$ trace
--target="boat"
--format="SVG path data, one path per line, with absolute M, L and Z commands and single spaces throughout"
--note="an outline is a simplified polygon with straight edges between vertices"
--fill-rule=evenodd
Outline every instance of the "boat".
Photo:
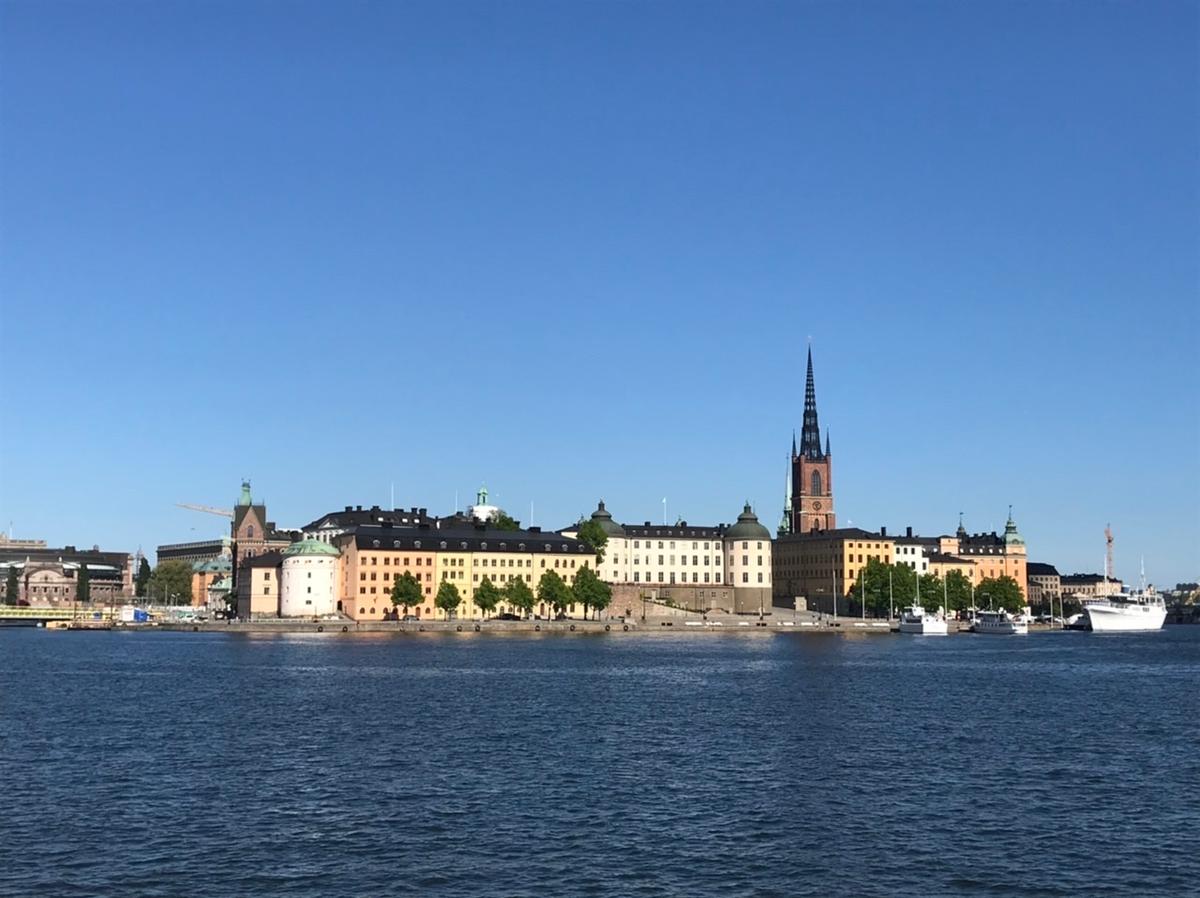
M 1167 617 L 1164 598 L 1151 587 L 1146 586 L 1143 561 L 1140 588 L 1132 592 L 1124 590 L 1114 595 L 1085 601 L 1083 611 L 1093 632 L 1133 632 L 1161 630 Z
M 920 605 L 913 605 L 902 613 L 899 623 L 899 632 L 917 635 L 947 635 L 948 631 L 947 621 L 934 615 L 927 613 Z
M 996 635 L 1028 635 L 1028 622 L 1022 617 L 1016 617 L 1003 610 L 998 611 L 980 611 L 977 615 L 972 630 L 977 633 Z

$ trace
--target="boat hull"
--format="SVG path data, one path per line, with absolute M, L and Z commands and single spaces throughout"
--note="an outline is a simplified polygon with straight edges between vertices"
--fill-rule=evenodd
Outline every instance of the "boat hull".
M 947 635 L 948 629 L 946 621 L 933 619 L 916 622 L 903 621 L 899 622 L 899 632 L 915 635 Z
M 1114 608 L 1102 606 L 1085 606 L 1085 611 L 1093 632 L 1138 632 L 1159 630 L 1163 627 L 1166 615 L 1166 607 L 1161 605 L 1135 605 L 1125 608 Z

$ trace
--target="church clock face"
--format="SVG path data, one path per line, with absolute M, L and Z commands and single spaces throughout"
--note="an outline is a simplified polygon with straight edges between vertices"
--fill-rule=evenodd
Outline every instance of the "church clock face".
M 815 501 L 813 504 L 813 509 L 819 511 L 822 507 L 822 503 L 819 501 Z

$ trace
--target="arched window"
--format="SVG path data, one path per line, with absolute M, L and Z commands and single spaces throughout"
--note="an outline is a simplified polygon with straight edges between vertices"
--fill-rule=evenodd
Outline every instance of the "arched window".
M 254 538 L 255 533 L 255 529 L 253 525 L 248 525 L 247 530 L 247 538 Z
M 813 470 L 811 477 L 811 491 L 813 495 L 822 495 L 822 483 L 821 476 L 819 471 Z

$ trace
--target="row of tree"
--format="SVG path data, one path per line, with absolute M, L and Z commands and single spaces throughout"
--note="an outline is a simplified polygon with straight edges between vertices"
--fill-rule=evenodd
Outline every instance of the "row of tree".
M 565 612 L 569 605 L 583 604 L 585 617 L 590 613 L 604 610 L 611 601 L 611 587 L 602 581 L 590 567 L 584 567 L 577 573 L 573 584 L 568 585 L 556 571 L 545 571 L 537 584 L 536 595 L 520 576 L 515 577 L 500 588 L 485 575 L 474 592 L 473 601 L 486 617 L 494 613 L 502 603 L 517 612 L 528 616 L 539 601 L 552 609 L 556 616 Z M 422 585 L 411 572 L 406 572 L 394 580 L 391 592 L 391 601 L 407 615 L 410 608 L 423 603 Z M 433 604 L 448 617 L 457 611 L 464 599 L 454 582 L 445 580 L 440 583 Z
M 881 617 L 918 603 L 925 609 L 932 612 L 946 606 L 951 613 L 975 608 L 986 609 L 1003 609 L 1013 612 L 1022 610 L 1026 602 L 1019 585 L 1012 577 L 986 578 L 973 588 L 968 577 L 958 571 L 949 571 L 944 579 L 932 573 L 921 575 L 905 564 L 891 564 L 872 559 L 861 570 L 848 596 L 857 608 L 864 602 L 868 613 Z

